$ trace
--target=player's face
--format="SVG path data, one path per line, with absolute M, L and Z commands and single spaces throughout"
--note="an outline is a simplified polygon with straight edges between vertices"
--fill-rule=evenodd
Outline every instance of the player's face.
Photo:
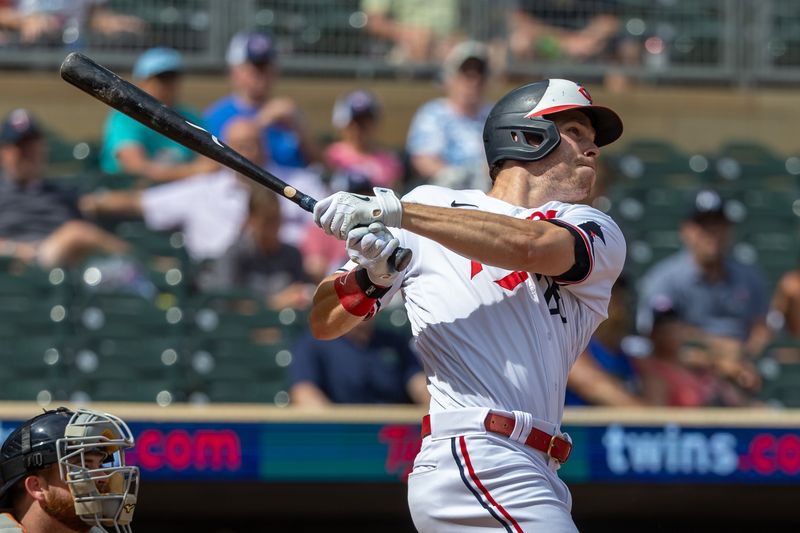
M 594 141 L 595 131 L 588 116 L 579 110 L 567 110 L 559 113 L 551 117 L 559 129 L 562 142 L 544 159 L 526 164 L 526 168 L 534 175 L 540 177 L 538 185 L 547 189 L 547 197 L 568 202 L 577 202 L 585 200 L 590 194 L 596 180 L 597 159 L 599 155 L 599 150 Z
M 38 501 L 42 510 L 54 520 L 62 524 L 72 530 L 83 532 L 89 531 L 90 526 L 76 515 L 73 497 L 66 484 L 61 478 L 57 466 L 53 465 L 42 477 L 43 499 Z
M 713 265 L 721 261 L 725 254 L 731 238 L 731 224 L 722 218 L 714 218 L 699 222 L 691 221 L 684 223 L 681 229 L 681 235 L 685 244 L 699 265 Z
M 232 67 L 231 74 L 234 85 L 237 91 L 241 93 L 247 98 L 259 102 L 267 99 L 271 96 L 271 92 L 275 76 L 275 67 L 270 63 L 257 64 L 247 63 Z
M 486 87 L 487 75 L 486 77 L 485 69 L 479 61 L 474 59 L 470 59 L 465 63 L 464 67 L 450 77 L 447 82 L 447 87 L 448 97 L 452 100 L 465 107 L 472 108 L 479 106 L 483 100 Z
M 14 145 L 9 145 L 3 146 L 0 150 L 0 163 L 10 178 L 22 182 L 29 182 L 37 179 L 41 177 L 45 168 L 47 157 L 47 147 L 44 138 L 32 138 L 20 142 Z
M 260 131 L 257 125 L 253 122 L 241 120 L 235 123 L 231 123 L 226 129 L 224 133 L 224 140 L 229 146 L 251 161 L 258 163 L 264 163 L 265 159 L 264 148 L 262 143 Z

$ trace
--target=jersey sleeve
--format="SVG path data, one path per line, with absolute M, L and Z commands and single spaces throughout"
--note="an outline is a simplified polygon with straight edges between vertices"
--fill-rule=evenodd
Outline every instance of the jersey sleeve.
M 626 250 L 624 236 L 615 222 L 608 215 L 588 206 L 576 205 L 569 208 L 548 222 L 567 229 L 575 238 L 575 263 L 568 271 L 553 278 L 556 282 L 584 302 L 589 308 L 603 316 L 607 316 L 607 307 L 612 286 L 620 274 L 624 265 Z

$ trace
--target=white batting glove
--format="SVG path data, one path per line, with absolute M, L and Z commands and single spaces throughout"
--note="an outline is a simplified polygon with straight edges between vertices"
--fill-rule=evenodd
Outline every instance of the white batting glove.
M 341 240 L 345 240 L 352 229 L 359 225 L 367 226 L 375 222 L 380 222 L 389 227 L 400 227 L 402 216 L 402 206 L 398 197 L 390 189 L 374 187 L 375 196 L 365 196 L 342 192 L 336 193 L 318 202 L 314 209 L 314 220 L 327 234 L 332 235 Z
M 347 236 L 346 247 L 349 258 L 365 269 L 372 283 L 379 286 L 390 287 L 400 273 L 387 263 L 390 256 L 399 245 L 399 240 L 391 234 L 384 224 L 375 222 L 366 227 L 362 226 L 352 229 Z

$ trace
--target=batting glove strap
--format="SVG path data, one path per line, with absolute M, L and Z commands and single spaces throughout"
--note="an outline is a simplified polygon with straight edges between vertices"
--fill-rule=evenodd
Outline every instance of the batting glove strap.
M 355 316 L 364 317 L 372 313 L 378 299 L 387 293 L 390 288 L 376 285 L 370 280 L 368 274 L 364 268 L 358 268 L 353 271 L 347 272 L 337 277 L 334 282 L 335 291 L 343 308 L 349 313 Z
M 389 291 L 390 287 L 375 284 L 371 279 L 368 271 L 364 268 L 357 268 L 355 271 L 355 280 L 358 286 L 364 294 L 373 299 L 378 299 L 384 296 Z
M 400 228 L 402 219 L 402 205 L 400 200 L 392 190 L 380 187 L 374 187 L 373 191 L 381 212 L 378 217 L 374 217 L 376 221 L 381 221 L 385 226 L 389 227 Z

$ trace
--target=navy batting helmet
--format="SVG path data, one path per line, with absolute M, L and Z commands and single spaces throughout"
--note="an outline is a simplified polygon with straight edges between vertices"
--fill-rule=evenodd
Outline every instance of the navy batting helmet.
M 74 412 L 62 407 L 55 410 L 47 411 L 25 422 L 11 433 L 0 448 L 0 508 L 6 508 L 12 506 L 8 497 L 12 486 L 29 473 L 48 466 L 58 462 L 57 441 L 64 437 L 65 430 Z
M 609 108 L 593 105 L 592 98 L 583 86 L 572 81 L 560 79 L 548 79 L 528 84 L 513 90 L 498 101 L 492 109 L 485 123 L 483 137 L 487 159 L 490 168 L 502 160 L 535 161 L 544 158 L 560 144 L 560 134 L 554 122 L 546 118 L 547 115 L 571 109 L 579 109 L 588 115 L 595 130 L 595 143 L 598 147 L 609 144 L 621 136 L 623 127 L 620 117 Z M 536 144 L 530 144 L 529 139 L 536 139 Z M 531 134 L 527 140 L 525 133 Z

